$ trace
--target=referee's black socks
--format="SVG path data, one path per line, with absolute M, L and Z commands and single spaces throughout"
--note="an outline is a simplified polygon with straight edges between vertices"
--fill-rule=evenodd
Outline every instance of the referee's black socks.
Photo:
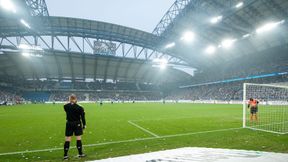
M 67 156 L 69 150 L 70 142 L 71 141 L 65 141 L 64 148 L 64 156 Z
M 81 140 L 77 140 L 77 147 L 79 155 L 82 155 L 83 154 L 82 149 L 82 144 Z

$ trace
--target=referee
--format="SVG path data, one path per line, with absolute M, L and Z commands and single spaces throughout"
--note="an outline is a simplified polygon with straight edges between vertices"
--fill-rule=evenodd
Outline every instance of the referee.
M 69 96 L 69 103 L 68 103 L 64 105 L 64 109 L 66 113 L 66 126 L 65 135 L 64 154 L 64 160 L 68 160 L 68 152 L 72 136 L 75 135 L 77 140 L 77 145 L 78 153 L 79 153 L 78 157 L 83 157 L 87 156 L 82 152 L 82 147 L 81 136 L 83 133 L 83 129 L 87 128 L 86 127 L 85 114 L 83 107 L 77 104 L 77 99 L 76 95 L 73 95 L 73 94 Z M 82 124 L 81 122 L 82 120 Z

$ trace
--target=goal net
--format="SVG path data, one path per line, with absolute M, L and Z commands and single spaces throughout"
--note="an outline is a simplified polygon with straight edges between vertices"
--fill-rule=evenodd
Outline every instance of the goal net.
M 244 83 L 243 88 L 243 127 L 246 128 L 274 133 L 283 134 L 288 134 L 288 86 L 284 86 L 269 84 L 262 84 Z M 260 102 L 258 104 L 258 109 L 253 108 L 248 108 L 249 100 L 251 98 L 255 99 Z

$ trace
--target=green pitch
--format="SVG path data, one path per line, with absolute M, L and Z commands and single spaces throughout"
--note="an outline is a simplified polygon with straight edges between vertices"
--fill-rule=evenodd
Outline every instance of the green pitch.
M 92 160 L 118 156 L 177 148 L 182 147 L 199 147 L 220 148 L 239 149 L 281 152 L 288 153 L 288 136 L 262 132 L 246 129 L 242 129 L 242 105 L 221 105 L 199 104 L 162 104 L 142 103 L 131 104 L 105 104 L 101 107 L 95 104 L 83 104 L 86 112 L 87 128 L 84 133 L 83 137 L 84 151 L 88 156 L 82 160 Z M 65 121 L 65 113 L 61 104 L 51 105 L 46 105 L 21 105 L 5 107 L 0 107 L 0 122 L 1 128 L 0 139 L 0 161 L 62 161 L 63 149 Z M 75 161 L 80 160 L 74 156 L 78 154 L 74 147 L 69 152 L 69 156 L 72 157 L 71 161 Z M 70 146 L 75 147 L 75 137 Z M 27 150 L 33 152 L 27 153 L 22 153 Z M 4 153 L 12 153 L 8 155 Z

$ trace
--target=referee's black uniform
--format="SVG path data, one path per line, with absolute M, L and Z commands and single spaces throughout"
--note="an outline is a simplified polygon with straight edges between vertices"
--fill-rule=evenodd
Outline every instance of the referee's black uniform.
M 83 126 L 86 126 L 85 113 L 83 107 L 82 107 L 75 103 L 69 103 L 64 105 L 64 109 L 66 113 L 66 118 L 67 122 L 66 123 L 66 127 L 65 136 L 72 136 L 74 132 L 75 137 L 76 136 L 79 136 L 83 134 Z M 81 122 L 82 120 L 82 124 Z
M 86 126 L 85 113 L 83 107 L 79 105 L 75 102 L 71 102 L 70 100 L 70 103 L 64 105 L 64 109 L 66 113 L 66 121 L 67 119 L 66 125 L 65 136 L 68 137 L 73 136 L 73 134 L 76 136 L 80 136 L 83 134 L 83 130 Z M 78 151 L 79 154 L 78 157 L 82 157 L 86 156 L 82 151 L 82 141 L 77 139 L 77 143 L 76 144 Z M 67 160 L 68 158 L 68 152 L 70 144 L 70 141 L 65 141 L 64 148 L 64 160 Z M 75 98 L 73 99 L 76 100 L 76 98 L 75 96 L 71 96 Z

